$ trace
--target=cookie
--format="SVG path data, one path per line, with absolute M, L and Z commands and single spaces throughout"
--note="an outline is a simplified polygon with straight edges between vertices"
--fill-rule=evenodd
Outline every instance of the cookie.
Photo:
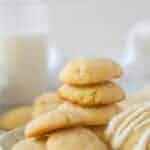
M 100 84 L 88 86 L 74 86 L 68 85 L 66 84 L 62 86 L 59 90 L 59 95 L 65 100 L 67 100 L 73 103 L 79 104 L 79 105 L 91 107 L 89 106 L 95 106 L 103 104 L 109 104 L 121 101 L 121 100 L 125 99 L 125 95 L 122 89 L 114 83 L 109 81 L 101 84 Z
M 121 76 L 123 73 L 122 69 L 119 64 L 116 63 L 110 59 L 79 59 L 71 62 L 66 65 L 60 74 L 60 79 L 63 83 L 77 85 L 85 85 L 101 83 L 105 81 L 106 81 L 121 77 Z
M 75 128 L 67 129 L 57 132 L 53 133 L 49 138 L 47 144 L 47 150 L 108 150 L 106 145 L 93 133 L 89 130 L 81 127 L 79 128 Z
M 105 143 L 106 139 L 105 141 L 105 136 L 104 132 L 105 134 L 106 125 L 102 126 L 89 126 L 88 128 L 95 133 L 98 137 L 99 138 L 103 140 Z
M 150 142 L 150 103 L 146 102 L 145 103 L 134 105 L 129 108 L 121 113 L 115 116 L 110 122 L 107 129 L 105 134 L 107 139 L 111 144 L 113 148 L 113 149 L 117 149 L 126 150 L 126 149 L 131 150 L 135 149 L 136 150 L 147 150 L 147 148 Z
M 118 111 L 118 105 L 114 104 L 109 105 L 101 107 L 87 108 L 85 106 L 85 108 L 75 105 L 69 103 L 65 103 L 61 105 L 54 110 L 39 116 L 30 122 L 27 126 L 25 130 L 25 136 L 28 137 L 36 137 L 44 135 L 49 133 L 55 130 L 59 129 L 66 128 L 74 126 L 85 125 L 103 125 L 107 124 L 114 114 L 115 115 Z
M 33 106 L 33 110 L 32 114 L 33 118 L 37 117 L 43 113 L 50 111 L 54 109 L 59 106 L 59 104 L 63 103 L 63 99 L 62 101 L 59 96 L 58 97 L 57 93 L 49 92 L 51 93 L 47 93 L 40 96 L 36 98 L 34 103 Z
M 12 150 L 46 150 L 46 146 L 45 141 L 39 141 L 32 139 L 26 139 L 21 141 L 20 141 L 13 146 Z
M 28 106 L 21 106 L 16 108 L 15 108 L 6 112 L 1 115 L 1 129 L 8 130 L 14 129 L 25 125 L 26 124 L 31 120 L 32 116 L 32 108 Z

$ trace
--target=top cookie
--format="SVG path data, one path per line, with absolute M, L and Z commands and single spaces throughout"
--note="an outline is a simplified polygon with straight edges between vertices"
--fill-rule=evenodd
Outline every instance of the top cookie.
M 110 59 L 79 59 L 71 62 L 66 65 L 60 74 L 60 80 L 65 83 L 68 84 L 80 85 L 84 85 L 100 83 L 106 81 L 111 80 L 115 78 L 119 78 L 123 73 L 122 69 L 119 64 L 118 64 L 114 62 Z

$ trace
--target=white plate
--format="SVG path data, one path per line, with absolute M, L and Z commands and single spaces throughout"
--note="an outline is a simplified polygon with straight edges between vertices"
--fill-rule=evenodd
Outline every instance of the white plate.
M 11 150 L 12 146 L 18 142 L 20 140 L 24 139 L 24 133 L 23 135 L 24 131 L 24 128 L 18 128 L 20 129 L 16 129 L 12 131 L 5 133 L 4 134 L 0 136 L 0 150 Z

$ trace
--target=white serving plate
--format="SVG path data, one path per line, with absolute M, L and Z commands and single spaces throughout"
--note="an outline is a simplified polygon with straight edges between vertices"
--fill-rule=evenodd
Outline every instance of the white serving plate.
M 0 150 L 11 150 L 12 146 L 18 142 L 19 141 L 23 139 L 24 139 L 24 128 L 19 128 L 17 129 L 16 129 L 12 131 L 5 133 L 0 136 Z

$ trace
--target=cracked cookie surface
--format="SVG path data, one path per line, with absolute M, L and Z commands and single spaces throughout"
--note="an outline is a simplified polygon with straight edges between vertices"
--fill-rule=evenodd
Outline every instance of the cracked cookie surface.
M 88 86 L 76 86 L 66 85 L 66 84 L 62 86 L 59 90 L 59 94 L 63 99 L 71 102 L 74 103 L 84 106 L 94 106 L 104 104 L 109 104 L 113 103 L 118 102 L 125 99 L 125 95 L 122 89 L 116 84 L 112 82 L 109 81 L 101 84 Z
M 121 77 L 123 73 L 122 69 L 119 64 L 116 63 L 110 59 L 76 59 L 78 60 L 74 60 L 66 65 L 60 74 L 60 79 L 63 83 L 77 85 L 85 85 L 101 83 L 105 81 L 106 81 Z
M 67 103 L 65 103 L 61 105 L 54 110 L 43 114 L 31 121 L 27 126 L 25 130 L 25 136 L 28 137 L 38 137 L 52 132 L 53 131 L 60 129 L 65 128 L 76 126 L 80 126 L 96 125 L 103 125 L 107 124 L 114 114 L 118 113 L 119 109 L 118 105 L 114 104 L 109 105 L 101 107 L 87 108 L 86 107 L 84 108 L 73 104 Z

